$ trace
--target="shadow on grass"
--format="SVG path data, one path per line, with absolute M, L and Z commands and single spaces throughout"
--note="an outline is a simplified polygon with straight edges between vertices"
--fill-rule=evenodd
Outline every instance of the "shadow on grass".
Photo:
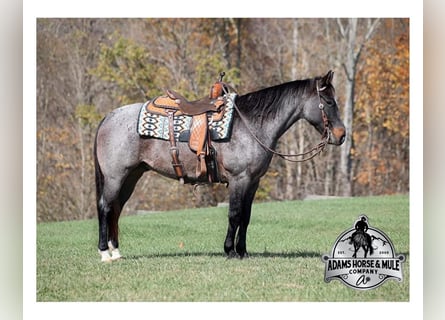
M 221 252 L 174 252 L 170 253 L 166 253 L 139 255 L 132 255 L 124 256 L 123 259 L 128 260 L 135 260 L 146 259 L 161 258 L 184 257 L 218 257 L 225 258 L 229 259 L 225 253 Z M 283 252 L 270 252 L 267 251 L 263 252 L 253 252 L 249 253 L 248 259 L 255 258 L 289 258 L 287 259 L 296 258 L 321 258 L 323 254 L 331 254 L 326 252 L 324 253 L 309 251 Z M 409 252 L 404 252 L 400 253 L 397 253 L 397 257 L 401 254 L 405 256 L 405 259 L 409 257 Z
M 183 257 L 218 257 L 229 258 L 226 254 L 222 252 L 175 252 L 173 253 L 161 253 L 157 254 L 137 255 L 129 255 L 124 257 L 124 259 L 129 260 L 147 259 L 158 258 Z M 321 260 L 322 253 L 318 252 L 307 251 L 289 252 L 269 252 L 250 252 L 248 258 L 320 258 Z

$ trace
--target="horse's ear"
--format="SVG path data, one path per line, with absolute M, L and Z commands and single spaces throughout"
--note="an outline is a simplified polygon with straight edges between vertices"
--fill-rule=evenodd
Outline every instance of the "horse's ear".
M 326 89 L 326 87 L 332 83 L 333 75 L 334 75 L 333 71 L 330 70 L 326 75 L 321 78 L 319 85 L 318 91 L 322 91 Z
M 324 87 L 332 83 L 333 75 L 334 77 L 334 72 L 331 70 L 329 70 L 327 74 L 323 77 L 322 76 L 321 82 L 321 86 Z
M 329 83 L 332 83 L 333 78 L 334 74 L 334 73 L 331 69 L 328 73 L 329 77 Z

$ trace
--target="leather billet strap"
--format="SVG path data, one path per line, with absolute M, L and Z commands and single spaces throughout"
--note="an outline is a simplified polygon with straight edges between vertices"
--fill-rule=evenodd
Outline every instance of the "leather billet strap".
M 167 113 L 168 115 L 169 131 L 170 151 L 172 159 L 172 165 L 176 175 L 178 178 L 181 184 L 184 184 L 184 168 L 182 163 L 179 159 L 179 150 L 176 144 L 176 142 L 174 134 L 174 116 L 175 110 L 168 110 Z

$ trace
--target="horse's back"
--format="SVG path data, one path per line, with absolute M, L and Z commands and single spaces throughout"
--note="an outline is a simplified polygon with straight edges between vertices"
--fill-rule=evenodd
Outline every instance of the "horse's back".
M 109 135 L 113 133 L 117 134 L 123 138 L 127 135 L 122 135 L 125 131 L 130 132 L 137 133 L 137 124 L 138 116 L 142 103 L 137 103 L 120 107 L 113 110 L 106 115 L 99 126 L 97 133 L 98 137 L 105 134 Z
M 142 103 L 133 104 L 122 106 L 113 110 L 107 114 L 103 120 L 101 125 L 98 130 L 106 124 L 111 125 L 114 127 L 119 127 L 119 125 L 127 125 L 132 123 L 136 128 L 138 116 Z

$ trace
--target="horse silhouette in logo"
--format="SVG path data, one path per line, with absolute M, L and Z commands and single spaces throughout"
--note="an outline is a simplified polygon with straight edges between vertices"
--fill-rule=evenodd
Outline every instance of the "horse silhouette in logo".
M 351 235 L 349 244 L 353 244 L 354 248 L 354 253 L 352 257 L 355 258 L 357 257 L 357 253 L 360 248 L 363 248 L 364 252 L 364 258 L 367 258 L 368 251 L 371 256 L 373 253 L 372 240 L 371 236 L 367 232 L 368 228 L 368 224 L 366 221 L 366 217 L 362 216 L 360 220 L 356 222 L 355 227 L 355 232 Z

